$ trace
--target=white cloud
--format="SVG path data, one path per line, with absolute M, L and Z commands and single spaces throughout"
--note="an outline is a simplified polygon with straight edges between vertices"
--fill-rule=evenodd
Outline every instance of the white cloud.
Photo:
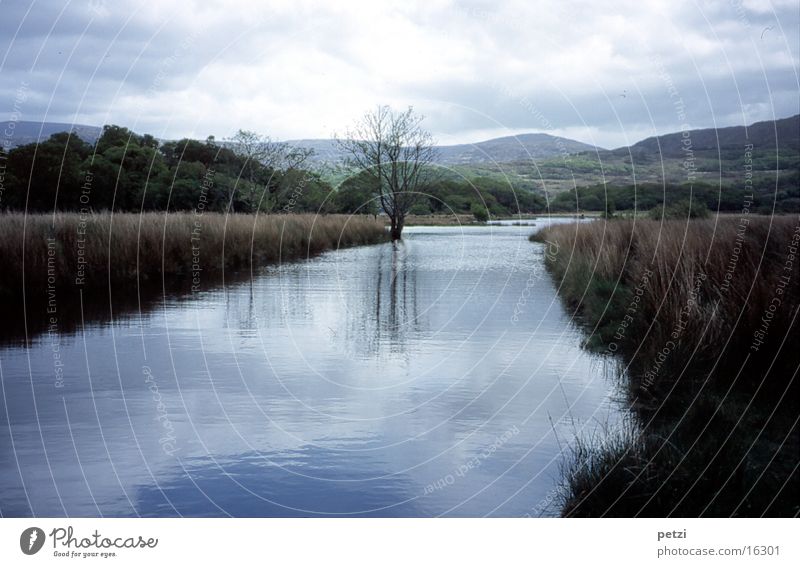
M 0 45 L 0 107 L 9 107 L 20 81 L 33 77 L 34 92 L 23 119 L 73 120 L 84 123 L 117 122 L 169 137 L 213 134 L 223 138 L 243 126 L 280 138 L 327 137 L 376 104 L 415 105 L 428 114 L 430 127 L 442 140 L 463 141 L 485 134 L 550 130 L 611 147 L 643 133 L 665 132 L 678 125 L 664 81 L 665 72 L 685 101 L 696 127 L 742 122 L 743 110 L 748 121 L 793 114 L 797 109 L 798 38 L 792 33 L 800 23 L 792 2 L 689 2 L 623 0 L 614 5 L 575 1 L 552 4 L 520 0 L 499 2 L 451 2 L 446 0 L 331 3 L 304 1 L 131 2 L 90 3 L 95 9 L 67 3 L 33 10 L 5 8 L 0 30 L 7 43 Z

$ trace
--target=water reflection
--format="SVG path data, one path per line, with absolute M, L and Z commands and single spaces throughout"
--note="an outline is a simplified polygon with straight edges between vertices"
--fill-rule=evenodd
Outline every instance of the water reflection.
M 5 515 L 200 515 L 269 516 L 314 515 L 516 515 L 551 512 L 560 450 L 580 428 L 617 420 L 601 361 L 580 350 L 581 336 L 562 309 L 549 278 L 540 276 L 542 248 L 527 241 L 528 228 L 496 227 L 410 229 L 404 242 L 333 252 L 308 261 L 271 267 L 249 281 L 231 281 L 193 296 L 161 299 L 148 313 L 100 325 L 88 324 L 59 337 L 64 386 L 55 388 L 52 346 L 47 336 L 38 337 L 29 348 L 7 347 L 0 354 L 3 403 L 0 407 L 0 511 Z

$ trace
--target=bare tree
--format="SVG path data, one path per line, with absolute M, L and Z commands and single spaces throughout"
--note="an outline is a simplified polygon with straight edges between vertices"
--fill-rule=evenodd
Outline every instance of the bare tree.
M 242 176 L 250 182 L 249 189 L 252 194 L 248 195 L 249 200 L 256 201 L 257 193 L 257 172 L 264 167 L 271 169 L 271 174 L 264 187 L 267 193 L 267 207 L 271 209 L 278 196 L 271 193 L 281 193 L 283 184 L 272 184 L 278 172 L 281 178 L 287 172 L 300 169 L 313 154 L 314 149 L 297 147 L 285 142 L 276 142 L 267 137 L 253 131 L 240 129 L 233 137 L 227 140 L 232 146 L 232 150 L 240 157 L 244 159 Z
M 423 117 L 415 113 L 410 106 L 405 112 L 395 112 L 387 106 L 379 106 L 376 110 L 368 112 L 352 129 L 347 131 L 342 139 L 337 137 L 337 145 L 349 155 L 348 164 L 370 174 L 383 209 L 390 219 L 392 240 L 401 240 L 406 215 L 424 188 L 429 183 L 436 152 L 432 136 L 421 125 Z

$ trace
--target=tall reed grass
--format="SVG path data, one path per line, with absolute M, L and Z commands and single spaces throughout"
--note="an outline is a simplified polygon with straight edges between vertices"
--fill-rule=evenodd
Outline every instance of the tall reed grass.
M 795 316 L 800 305 L 799 217 L 780 217 L 725 217 L 690 221 L 620 220 L 551 226 L 537 233 L 531 238 L 552 243 L 547 263 L 558 283 L 561 298 L 588 323 L 591 347 L 628 355 L 635 377 L 656 389 L 665 376 L 674 376 L 691 361 L 688 371 L 707 371 L 711 366 L 738 367 L 745 357 L 770 362 L 785 342 L 797 341 L 799 328 Z M 655 373 L 652 363 L 659 358 L 660 362 Z
M 563 516 L 713 516 L 796 515 L 800 510 L 800 430 L 797 423 L 800 328 L 800 217 L 790 216 L 769 218 L 747 216 L 684 221 L 613 220 L 548 227 L 530 238 L 548 242 L 547 264 L 557 283 L 562 299 L 584 323 L 590 349 L 620 357 L 625 369 L 623 385 L 635 420 L 604 439 L 578 439 L 564 470 Z
M 380 221 L 360 216 L 295 214 L 275 215 L 164 213 L 120 214 L 100 213 L 82 217 L 74 213 L 38 214 L 5 213 L 0 216 L 0 295 L 7 299 L 21 296 L 22 292 L 56 286 L 62 291 L 78 287 L 89 288 L 100 286 L 119 287 L 172 278 L 197 278 L 230 270 L 254 269 L 263 264 L 298 259 L 336 248 L 384 241 L 386 232 Z

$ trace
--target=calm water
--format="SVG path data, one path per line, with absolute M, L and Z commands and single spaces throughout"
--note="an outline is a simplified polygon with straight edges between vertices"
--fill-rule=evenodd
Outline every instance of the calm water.
M 41 335 L 30 348 L 1 349 L 2 401 L 0 408 L 0 513 L 5 516 L 222 516 L 368 515 L 387 516 L 510 516 L 554 514 L 560 450 L 582 429 L 591 431 L 618 418 L 610 381 L 605 376 L 603 362 L 580 349 L 581 335 L 557 299 L 554 286 L 542 267 L 544 246 L 526 241 L 532 227 L 489 226 L 469 228 L 409 228 L 404 242 L 331 252 L 307 261 L 270 268 L 249 282 L 160 303 L 153 310 L 107 324 L 87 323 L 74 334 Z

